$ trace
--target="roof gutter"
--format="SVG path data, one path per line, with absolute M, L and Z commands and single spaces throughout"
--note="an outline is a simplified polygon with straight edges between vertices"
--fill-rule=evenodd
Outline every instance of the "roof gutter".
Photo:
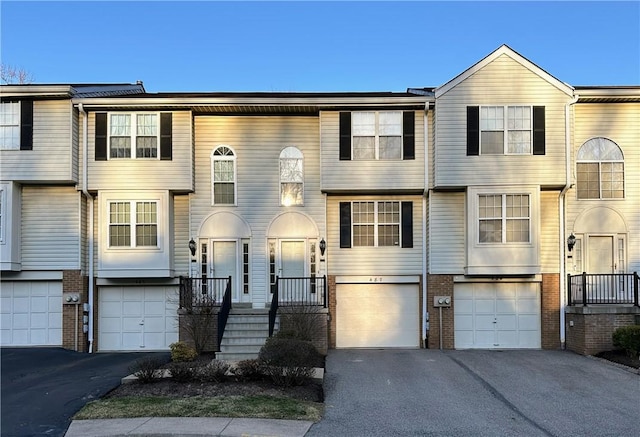
M 89 212 L 87 225 L 89 246 L 88 253 L 88 307 L 89 305 L 88 329 L 89 353 L 93 353 L 94 333 L 94 198 L 88 191 L 88 121 L 88 115 L 85 111 L 82 103 L 78 103 L 78 108 L 83 118 L 83 131 L 82 144 L 83 150 L 82 169 L 83 173 L 82 178 L 82 192 L 87 199 Z
M 560 290 L 560 336 L 561 348 L 565 348 L 566 333 L 565 322 L 565 313 L 567 300 L 566 293 L 566 267 L 565 242 L 566 238 L 565 225 L 566 225 L 565 214 L 566 193 L 572 187 L 571 178 L 571 133 L 570 124 L 571 120 L 570 107 L 576 103 L 580 96 L 574 93 L 573 99 L 565 104 L 565 156 L 566 162 L 565 166 L 566 176 L 566 182 L 559 196 L 559 228 L 560 232 L 559 239 L 559 253 L 561 254 L 560 265 L 560 276 L 559 280 Z

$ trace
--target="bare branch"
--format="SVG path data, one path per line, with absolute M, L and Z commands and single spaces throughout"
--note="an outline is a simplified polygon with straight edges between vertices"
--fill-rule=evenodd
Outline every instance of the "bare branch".
M 4 84 L 29 84 L 34 82 L 34 78 L 32 74 L 26 70 L 22 68 L 9 65 L 8 64 L 0 63 L 0 81 Z

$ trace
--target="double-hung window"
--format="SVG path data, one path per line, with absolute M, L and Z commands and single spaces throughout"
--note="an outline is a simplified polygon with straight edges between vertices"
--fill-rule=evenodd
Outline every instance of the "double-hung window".
M 212 205 L 234 205 L 236 197 L 236 156 L 233 150 L 227 146 L 219 146 L 213 151 L 211 156 L 212 174 Z
M 0 149 L 7 150 L 20 150 L 20 102 L 4 102 L 0 104 Z
M 356 201 L 352 202 L 340 202 L 340 247 L 345 248 L 352 247 L 375 247 L 392 246 L 409 248 L 413 246 L 413 217 L 412 202 L 388 201 Z
M 158 247 L 158 214 L 156 201 L 114 201 L 109 203 L 109 246 L 113 248 L 146 247 Z
M 159 131 L 159 119 L 158 114 L 152 113 L 111 113 L 109 117 L 109 138 L 110 158 L 158 158 Z
M 353 112 L 352 117 L 353 147 L 353 160 L 398 160 L 402 159 L 402 122 L 403 120 L 401 111 L 377 111 L 375 112 Z
M 303 173 L 303 154 L 297 147 L 288 147 L 283 149 L 280 155 L 280 204 L 284 206 L 299 205 L 303 205 L 304 182 Z
M 579 148 L 577 155 L 577 199 L 619 199 L 624 198 L 624 159 L 622 151 L 618 145 L 609 139 L 599 137 L 588 140 Z
M 531 213 L 530 196 L 526 194 L 480 194 L 478 197 L 479 243 L 529 243 L 531 231 Z

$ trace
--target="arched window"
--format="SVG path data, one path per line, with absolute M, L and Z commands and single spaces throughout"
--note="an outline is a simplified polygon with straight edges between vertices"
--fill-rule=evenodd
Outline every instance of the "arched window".
M 577 199 L 603 199 L 624 198 L 624 159 L 622 151 L 618 145 L 609 139 L 600 137 L 590 139 L 581 146 L 577 154 Z
M 287 147 L 280 153 L 280 203 L 285 206 L 298 205 L 303 205 L 303 154 L 297 147 Z
M 212 203 L 215 205 L 234 205 L 236 202 L 236 156 L 233 150 L 227 146 L 219 146 L 213 151 L 211 156 L 212 174 Z

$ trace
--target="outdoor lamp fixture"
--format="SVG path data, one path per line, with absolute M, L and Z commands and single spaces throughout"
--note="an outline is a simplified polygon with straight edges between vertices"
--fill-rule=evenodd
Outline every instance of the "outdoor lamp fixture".
M 319 243 L 319 245 L 321 256 L 324 256 L 326 249 L 326 242 L 323 237 Z
M 576 243 L 576 238 L 574 234 L 572 232 L 567 239 L 567 241 L 568 251 L 571 252 L 573 248 Z
M 190 251 L 192 256 L 195 256 L 196 250 L 196 244 L 192 237 L 188 244 L 189 248 Z

